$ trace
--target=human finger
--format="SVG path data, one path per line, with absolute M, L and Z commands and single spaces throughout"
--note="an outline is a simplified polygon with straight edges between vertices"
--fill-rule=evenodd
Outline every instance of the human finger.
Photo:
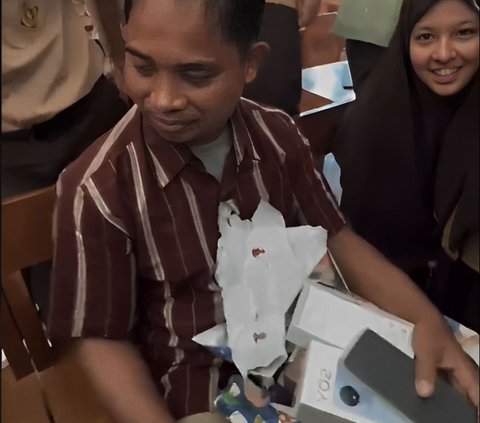
M 432 396 L 434 392 L 435 381 L 437 376 L 436 362 L 429 357 L 426 357 L 422 354 L 416 356 L 415 363 L 415 385 L 416 391 L 419 396 L 423 398 L 427 398 Z
M 461 350 L 460 355 L 452 355 L 447 362 L 446 365 L 450 382 L 457 390 L 467 397 L 474 406 L 478 408 L 479 406 L 479 389 L 480 383 L 478 366 Z

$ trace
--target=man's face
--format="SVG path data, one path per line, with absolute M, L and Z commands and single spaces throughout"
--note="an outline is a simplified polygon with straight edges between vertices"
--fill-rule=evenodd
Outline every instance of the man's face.
M 479 66 L 479 36 L 478 13 L 473 10 L 460 0 L 442 0 L 431 9 L 423 18 L 418 21 L 413 30 L 410 39 L 410 57 L 413 68 L 417 75 L 431 90 L 439 95 L 448 96 L 458 93 L 469 83 Z
M 206 18 L 204 6 L 201 1 L 151 0 L 139 0 L 124 31 L 126 54 L 123 76 L 123 85 L 126 92 L 138 106 L 147 120 L 160 136 L 173 143 L 203 144 L 213 141 L 220 135 L 233 112 L 243 91 L 244 84 L 254 79 L 258 63 L 255 48 L 243 58 L 236 45 L 225 41 L 215 23 L 215 19 Z

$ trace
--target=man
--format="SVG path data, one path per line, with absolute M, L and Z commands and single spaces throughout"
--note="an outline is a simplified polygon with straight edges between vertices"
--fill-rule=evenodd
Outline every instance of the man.
M 219 201 L 234 200 L 242 218 L 250 218 L 262 198 L 280 211 L 289 227 L 303 222 L 329 230 L 328 246 L 353 291 L 386 309 L 416 324 L 413 342 L 417 357 L 417 391 L 425 397 L 432 394 L 436 368 L 445 368 L 473 402 L 478 396 L 478 376 L 437 311 L 406 277 L 347 227 L 321 175 L 315 171 L 308 145 L 286 114 L 240 98 L 245 83 L 253 81 L 267 45 L 257 42 L 264 0 L 136 0 L 124 33 L 126 45 L 123 86 L 136 105 L 108 135 L 101 138 L 63 173 L 58 184 L 53 290 L 49 329 L 51 339 L 78 338 L 78 351 L 115 422 L 173 422 L 184 417 L 212 411 L 214 398 L 233 370 L 190 340 L 194 335 L 224 320 L 220 290 L 213 277 L 218 237 L 217 217 Z M 207 414 L 204 421 L 213 422 L 216 416 Z M 185 421 L 201 422 L 197 415 Z
M 302 65 L 301 60 L 301 44 L 299 28 L 308 26 L 315 18 L 319 12 L 321 0 L 266 0 L 259 40 L 264 41 L 270 46 L 269 54 L 265 57 L 255 80 L 245 87 L 244 96 L 253 100 L 280 108 L 292 116 L 299 113 L 299 105 L 302 87 L 301 78 Z M 96 2 L 100 17 L 107 37 L 112 48 L 112 56 L 119 69 L 123 66 L 123 55 L 124 47 L 119 28 L 122 20 L 121 4 L 117 2 Z M 132 0 L 125 0 L 124 12 L 128 18 L 131 8 Z

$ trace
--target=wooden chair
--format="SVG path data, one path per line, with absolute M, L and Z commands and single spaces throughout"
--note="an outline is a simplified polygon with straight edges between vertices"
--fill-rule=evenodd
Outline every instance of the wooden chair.
M 110 422 L 95 397 L 94 393 L 77 360 L 73 350 L 50 345 L 36 307 L 32 301 L 22 275 L 21 270 L 48 260 L 52 258 L 52 219 L 55 199 L 54 186 L 2 201 L 2 291 L 0 320 L 2 335 L 2 347 L 9 363 L 8 367 L 2 369 L 2 406 L 1 421 L 5 423 L 40 423 L 47 422 L 64 423 Z

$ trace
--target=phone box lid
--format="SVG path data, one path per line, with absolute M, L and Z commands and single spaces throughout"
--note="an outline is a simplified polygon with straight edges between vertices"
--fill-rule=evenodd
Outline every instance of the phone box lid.
M 413 351 L 411 346 L 412 324 L 382 310 L 371 303 L 347 293 L 319 284 L 308 284 L 303 289 L 296 306 L 287 334 L 287 340 L 301 347 L 306 348 L 311 340 L 317 340 L 342 349 L 346 347 L 366 329 L 370 328 L 386 339 L 406 354 L 413 358 Z

